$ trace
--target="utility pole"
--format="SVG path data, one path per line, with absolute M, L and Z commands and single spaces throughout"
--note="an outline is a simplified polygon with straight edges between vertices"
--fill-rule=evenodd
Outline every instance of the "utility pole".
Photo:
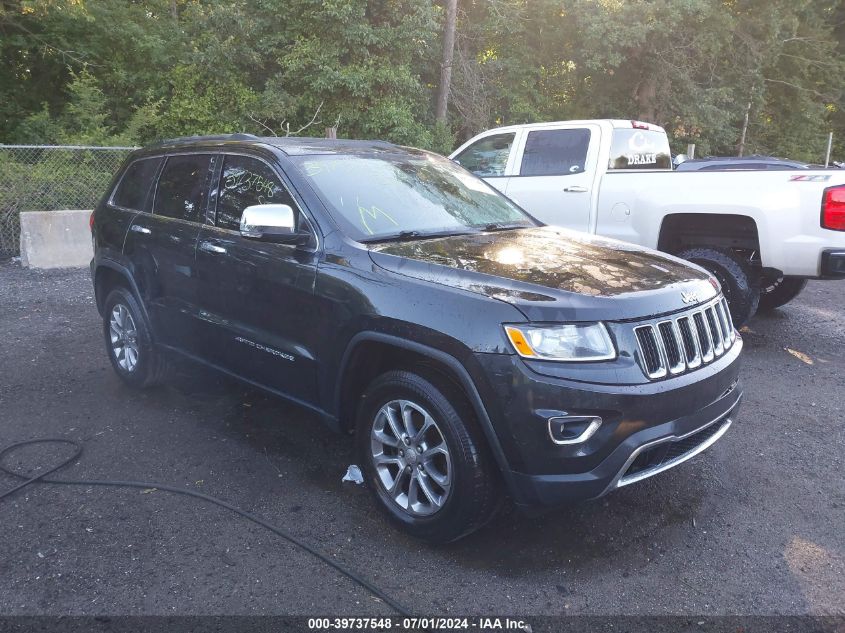
M 829 167 L 830 160 L 832 148 L 833 132 L 830 132 L 829 135 L 826 154 L 825 163 L 825 168 Z
M 448 101 L 450 90 L 456 29 L 457 0 L 446 0 L 446 14 L 443 35 L 443 47 L 439 89 L 436 110 L 436 121 L 440 123 L 446 123 Z
M 750 112 L 752 104 L 750 99 L 746 108 L 743 126 L 738 151 L 738 156 L 742 157 L 744 154 L 746 139 L 747 130 L 749 122 Z

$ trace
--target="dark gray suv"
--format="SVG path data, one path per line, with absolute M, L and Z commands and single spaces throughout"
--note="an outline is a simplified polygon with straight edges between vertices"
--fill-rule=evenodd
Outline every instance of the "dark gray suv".
M 417 537 L 437 542 L 454 540 L 485 524 L 507 493 L 518 506 L 535 508 L 594 498 L 677 465 L 712 445 L 732 425 L 741 395 L 738 378 L 741 343 L 717 283 L 708 273 L 676 258 L 631 245 L 544 226 L 472 174 L 441 156 L 385 143 L 236 135 L 173 140 L 132 153 L 91 218 L 95 255 L 91 266 L 107 351 L 117 374 L 129 385 L 142 388 L 166 378 L 174 355 L 201 363 L 306 407 L 337 431 L 354 435 L 364 477 L 385 514 Z

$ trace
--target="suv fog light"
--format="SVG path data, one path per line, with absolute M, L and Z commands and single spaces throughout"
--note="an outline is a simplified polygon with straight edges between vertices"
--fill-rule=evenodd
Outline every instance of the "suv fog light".
M 593 436 L 602 423 L 602 418 L 595 416 L 566 416 L 564 417 L 553 417 L 548 420 L 549 433 L 550 437 L 555 444 L 562 445 L 570 445 L 583 443 Z

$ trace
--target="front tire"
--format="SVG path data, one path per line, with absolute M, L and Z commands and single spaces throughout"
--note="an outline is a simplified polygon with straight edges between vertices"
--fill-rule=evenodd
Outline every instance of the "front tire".
M 749 262 L 733 250 L 699 247 L 681 251 L 677 256 L 697 264 L 709 272 L 719 281 L 724 295 L 728 302 L 735 327 L 739 329 L 748 322 L 756 312 L 760 301 L 760 283 L 759 276 L 752 268 Z
M 788 303 L 798 296 L 807 285 L 807 279 L 794 277 L 781 277 L 765 279 L 761 287 L 761 295 L 758 308 L 758 311 L 770 311 Z
M 103 332 L 108 356 L 115 371 L 122 381 L 133 388 L 141 388 L 151 386 L 165 380 L 171 372 L 171 365 L 169 360 L 153 343 L 148 326 L 144 318 L 139 304 L 134 295 L 125 288 L 119 287 L 112 290 L 107 297 L 104 306 Z
M 457 388 L 435 374 L 425 376 L 409 371 L 390 371 L 377 378 L 367 389 L 359 407 L 356 431 L 357 449 L 367 483 L 379 507 L 393 523 L 417 538 L 434 543 L 444 543 L 456 540 L 483 526 L 494 514 L 500 500 L 495 469 L 484 440 L 469 406 Z

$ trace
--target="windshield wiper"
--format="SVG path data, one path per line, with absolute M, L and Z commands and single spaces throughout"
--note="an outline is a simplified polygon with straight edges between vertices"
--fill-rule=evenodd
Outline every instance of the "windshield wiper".
M 430 239 L 460 235 L 472 234 L 470 231 L 456 231 L 424 232 L 416 230 L 405 230 L 394 234 L 364 239 L 362 243 L 373 243 L 395 241 L 410 241 L 420 239 Z
M 520 223 L 491 223 L 484 225 L 483 230 L 487 232 L 510 230 L 522 228 L 528 228 L 529 225 L 524 224 Z

